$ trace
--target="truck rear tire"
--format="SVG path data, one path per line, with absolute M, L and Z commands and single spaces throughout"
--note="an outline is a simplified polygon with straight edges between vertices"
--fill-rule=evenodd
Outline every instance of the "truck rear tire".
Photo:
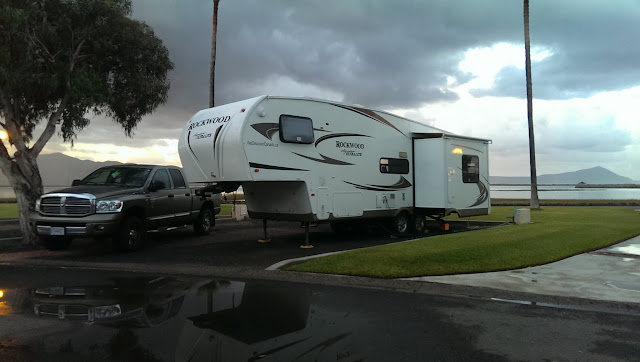
M 143 221 L 139 217 L 132 215 L 125 217 L 121 224 L 120 229 L 115 233 L 114 240 L 118 248 L 123 251 L 130 251 L 142 249 L 146 240 L 146 228 Z
M 215 220 L 213 214 L 209 208 L 203 208 L 197 218 L 194 222 L 194 230 L 197 235 L 208 235 L 215 224 Z
M 44 236 L 40 237 L 40 241 L 43 246 L 48 250 L 54 251 L 57 250 L 63 250 L 69 247 L 72 240 L 70 237 L 58 236 Z

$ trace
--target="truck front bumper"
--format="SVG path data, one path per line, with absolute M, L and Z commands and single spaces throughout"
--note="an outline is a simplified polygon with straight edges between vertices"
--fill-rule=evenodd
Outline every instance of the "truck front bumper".
M 35 213 L 30 216 L 31 221 L 35 223 L 36 229 L 38 235 L 47 236 L 53 235 L 58 236 L 104 236 L 114 234 L 118 229 L 123 215 L 119 213 L 109 214 L 95 214 L 83 217 L 61 217 L 43 216 L 37 213 Z

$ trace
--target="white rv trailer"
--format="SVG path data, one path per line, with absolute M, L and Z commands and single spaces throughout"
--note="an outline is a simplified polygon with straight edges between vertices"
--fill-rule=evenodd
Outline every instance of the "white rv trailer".
M 454 213 L 464 216 L 488 214 L 490 210 L 488 166 L 488 140 L 461 136 L 382 111 L 377 111 L 357 106 L 306 98 L 262 96 L 199 111 L 187 123 L 179 140 L 179 153 L 184 170 L 190 180 L 206 183 L 216 183 L 220 190 L 232 191 L 242 184 L 249 216 L 256 219 L 301 221 L 306 222 L 328 221 L 339 227 L 339 221 L 357 218 L 391 218 L 394 232 L 423 231 L 426 216 L 438 218 Z

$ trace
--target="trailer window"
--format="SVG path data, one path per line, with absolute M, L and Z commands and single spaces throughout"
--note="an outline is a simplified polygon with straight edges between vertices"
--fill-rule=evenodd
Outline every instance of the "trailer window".
M 407 159 L 387 158 L 380 158 L 380 173 L 403 174 L 409 174 L 409 162 Z
M 462 155 L 462 165 L 463 183 L 475 183 L 479 181 L 479 157 L 474 155 Z
M 314 142 L 313 126 L 312 121 L 310 118 L 287 115 L 281 115 L 279 122 L 279 129 L 280 140 L 284 142 L 306 144 L 310 144 Z

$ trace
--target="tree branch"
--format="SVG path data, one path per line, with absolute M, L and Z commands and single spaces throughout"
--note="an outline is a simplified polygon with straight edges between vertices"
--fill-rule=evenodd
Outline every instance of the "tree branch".
M 0 169 L 4 170 L 5 174 L 11 167 L 11 158 L 5 145 L 4 141 L 0 140 Z M 9 101 L 6 97 L 2 87 L 0 87 L 0 101 L 6 110 L 7 120 L 11 119 L 13 117 L 12 112 L 11 105 Z M 7 121 L 6 123 L 0 123 L 3 128 L 8 131 Z
M 68 102 L 70 97 L 71 81 L 70 82 L 71 75 L 75 67 L 77 61 L 80 57 L 80 52 L 86 40 L 82 40 L 77 47 L 72 56 L 69 63 L 69 70 L 66 77 L 65 82 L 66 91 L 56 111 L 50 116 L 45 129 L 32 148 L 31 152 L 34 157 L 37 157 L 55 132 L 55 128 L 58 121 L 59 121 Z
M 4 141 L 0 140 L 0 169 L 4 170 L 6 173 L 11 167 L 11 157 L 9 154 L 5 144 L 4 145 Z
M 12 106 L 9 100 L 6 96 L 4 91 L 0 85 L 0 102 L 2 102 L 2 104 L 5 110 L 5 114 L 7 114 L 7 118 L 10 119 L 14 117 Z
M 57 110 L 50 116 L 44 131 L 40 136 L 37 141 L 31 149 L 31 152 L 34 157 L 38 157 L 38 156 L 46 144 L 48 142 L 55 132 L 56 124 L 60 119 L 68 101 L 69 97 L 69 91 L 68 89 L 59 105 Z
M 26 151 L 27 149 L 26 145 L 23 140 L 22 133 L 18 124 L 14 110 L 11 103 L 7 97 L 3 89 L 0 86 L 0 99 L 5 109 L 6 118 L 6 122 L 3 124 L 3 128 L 8 132 L 9 137 L 9 141 L 15 146 L 18 151 Z

